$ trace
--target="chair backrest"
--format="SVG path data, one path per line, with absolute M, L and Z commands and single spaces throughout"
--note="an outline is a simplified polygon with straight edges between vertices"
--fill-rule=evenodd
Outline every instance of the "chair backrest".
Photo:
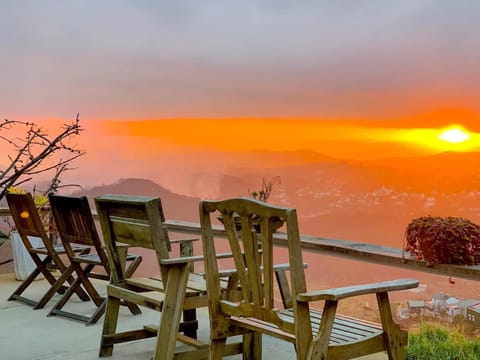
M 6 197 L 9 208 L 17 230 L 21 238 L 27 249 L 31 249 L 32 247 L 29 237 L 36 237 L 41 239 L 50 254 L 54 254 L 55 252 L 53 245 L 45 230 L 32 196 L 30 193 L 20 194 L 7 193 Z
M 220 276 L 217 263 L 214 237 L 212 229 L 211 216 L 221 214 L 227 235 L 229 247 L 233 255 L 242 293 L 241 298 L 242 306 L 236 310 L 236 314 L 244 310 L 247 317 L 257 313 L 263 320 L 271 321 L 277 317 L 274 302 L 274 274 L 273 233 L 279 220 L 285 222 L 288 239 L 288 248 L 290 263 L 290 279 L 292 290 L 292 297 L 295 298 L 295 294 L 306 291 L 306 286 L 296 212 L 294 209 L 276 207 L 250 198 L 234 198 L 221 201 L 201 201 L 200 206 L 200 216 L 209 299 L 211 303 L 220 303 L 225 298 L 220 287 Z M 237 232 L 236 228 L 240 223 L 241 227 Z M 215 318 L 215 314 L 209 314 Z
M 75 255 L 71 245 L 74 244 L 79 244 L 93 247 L 108 271 L 108 260 L 97 231 L 87 197 L 83 196 L 79 197 L 55 195 L 50 195 L 49 198 L 51 209 L 59 235 L 69 256 L 74 257 Z
M 126 244 L 132 246 L 145 248 L 155 250 L 162 276 L 166 276 L 160 265 L 160 260 L 168 258 L 169 254 L 170 244 L 167 231 L 163 228 L 162 224 L 165 219 L 164 217 L 160 198 L 155 197 L 120 195 L 105 195 L 95 198 L 95 202 L 101 226 L 105 244 L 109 257 L 111 269 L 111 281 L 114 283 L 120 283 L 125 279 L 124 266 L 120 260 L 122 256 L 119 252 L 120 244 Z

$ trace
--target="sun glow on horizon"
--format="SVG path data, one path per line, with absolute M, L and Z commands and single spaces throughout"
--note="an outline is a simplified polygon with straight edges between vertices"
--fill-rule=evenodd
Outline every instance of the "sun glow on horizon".
M 402 129 L 397 131 L 393 136 L 392 140 L 405 142 L 417 147 L 428 148 L 436 152 L 451 151 L 467 152 L 480 150 L 480 133 L 471 132 L 460 125 L 453 125 L 440 129 L 430 128 L 424 128 Z
M 104 132 L 110 136 L 125 141 L 124 151 L 131 158 L 151 158 L 160 154 L 180 152 L 188 153 L 199 152 L 244 152 L 261 150 L 274 151 L 286 151 L 309 150 L 335 158 L 368 160 L 389 157 L 401 157 L 426 155 L 450 151 L 461 152 L 480 151 L 480 133 L 474 132 L 459 124 L 451 124 L 445 127 L 411 127 L 411 123 L 384 126 L 382 122 L 315 121 L 279 119 L 162 119 L 164 120 L 110 121 L 104 123 Z
M 470 139 L 470 135 L 463 129 L 458 127 L 454 127 L 441 132 L 438 136 L 439 139 L 450 143 L 460 143 L 466 141 Z

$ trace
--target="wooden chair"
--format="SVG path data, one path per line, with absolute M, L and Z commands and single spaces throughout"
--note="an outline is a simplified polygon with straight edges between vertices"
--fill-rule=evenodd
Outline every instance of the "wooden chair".
M 203 261 L 203 256 L 193 256 L 192 242 L 197 239 L 170 240 L 168 232 L 162 225 L 165 220 L 160 199 L 149 197 L 137 197 L 117 195 L 105 195 L 95 199 L 98 213 L 112 269 L 111 281 L 107 288 L 107 306 L 100 349 L 100 356 L 112 356 L 113 344 L 157 336 L 154 358 L 163 360 L 180 359 L 208 359 L 208 344 L 197 340 L 198 322 L 196 318 L 196 308 L 208 306 L 208 300 L 206 289 L 205 274 L 193 272 L 193 262 Z M 161 275 L 147 278 L 126 278 L 122 269 L 122 253 L 124 248 L 123 244 L 140 246 L 155 252 Z M 131 331 L 116 332 L 120 300 L 127 300 L 162 312 L 160 324 L 146 325 L 143 328 Z M 238 292 L 238 280 L 233 270 L 227 270 L 221 273 L 221 289 L 229 289 L 229 296 L 234 299 Z M 283 264 L 275 264 L 275 272 L 280 288 L 286 285 L 286 272 L 289 268 Z M 225 346 L 224 355 L 230 355 L 242 353 L 243 342 L 233 341 Z M 178 243 L 180 247 L 180 257 L 170 257 L 169 252 L 172 243 Z M 281 290 L 282 303 L 287 304 L 291 301 L 289 289 L 285 288 Z M 232 258 L 230 253 L 220 253 L 215 256 L 220 259 Z M 175 347 L 178 340 L 189 346 L 180 350 Z
M 407 342 L 407 332 L 402 330 L 393 322 L 388 295 L 389 291 L 409 289 L 419 286 L 417 280 L 405 279 L 317 291 L 307 292 L 296 213 L 295 209 L 276 207 L 253 199 L 236 198 L 222 201 L 202 201 L 200 205 L 200 213 L 207 285 L 208 290 L 211 333 L 210 359 L 222 359 L 226 339 L 233 335 L 244 334 L 251 336 L 250 347 L 245 349 L 244 358 L 253 359 L 262 359 L 261 334 L 267 334 L 295 344 L 297 359 L 346 359 L 383 351 L 387 351 L 389 359 L 405 359 L 404 347 Z M 273 299 L 274 287 L 272 263 L 274 258 L 273 247 L 272 224 L 278 218 L 285 221 L 291 274 L 290 280 L 293 305 L 291 309 L 280 310 L 275 308 Z M 219 284 L 219 272 L 215 252 L 214 237 L 211 224 L 211 217 L 213 212 L 218 212 L 222 215 L 242 292 L 242 298 L 238 301 L 230 301 Z M 376 294 L 381 322 L 377 324 L 336 314 L 338 300 L 365 294 Z M 309 304 L 314 301 L 324 301 L 323 311 L 311 309 Z M 241 231 L 235 230 L 233 213 L 241 217 Z M 256 231 L 253 226 L 253 218 L 260 223 L 260 232 Z M 264 251 L 260 254 L 256 251 L 259 241 Z
M 80 197 L 49 195 L 51 209 L 58 232 L 68 256 L 77 276 L 75 280 L 70 287 L 49 312 L 48 316 L 60 316 L 82 321 L 87 325 L 95 324 L 105 311 L 106 298 L 100 295 L 90 280 L 94 278 L 108 281 L 110 276 L 110 269 L 107 255 L 99 237 L 88 201 L 85 196 Z M 63 308 L 74 293 L 80 288 L 84 289 L 97 308 L 92 315 L 88 316 L 65 310 Z M 125 277 L 131 277 L 142 261 L 141 255 L 127 254 L 126 261 L 130 263 L 125 272 Z M 92 249 L 88 254 L 78 254 L 73 249 L 78 246 L 83 246 Z M 132 314 L 136 315 L 141 313 L 140 309 L 136 304 L 127 304 Z
M 95 201 L 110 262 L 111 274 L 110 284 L 107 285 L 107 302 L 99 355 L 103 357 L 112 355 L 114 344 L 157 336 L 157 343 L 154 358 L 164 360 L 173 358 L 176 353 L 176 340 L 181 341 L 191 346 L 184 355 L 183 359 L 192 358 L 199 359 L 208 357 L 208 344 L 196 340 L 198 324 L 195 309 L 207 306 L 206 286 L 203 275 L 191 272 L 191 261 L 201 261 L 202 257 L 180 258 L 170 258 L 169 253 L 171 244 L 166 229 L 161 225 L 165 221 L 160 198 L 137 196 L 105 195 L 95 198 Z M 155 254 L 163 282 L 153 278 L 128 278 L 123 269 L 123 261 L 125 245 L 141 247 L 152 250 Z M 162 312 L 160 331 L 158 324 L 147 325 L 139 329 L 120 332 L 116 331 L 119 314 L 119 301 L 127 301 Z M 227 351 L 239 353 L 242 349 L 238 346 Z M 192 238 L 187 240 L 191 244 Z
M 33 309 L 39 309 L 43 308 L 55 293 L 64 294 L 67 288 L 66 283 L 73 284 L 75 279 L 72 275 L 74 269 L 71 264 L 67 265 L 64 261 L 66 252 L 62 244 L 54 245 L 45 230 L 31 194 L 15 194 L 7 193 L 6 197 L 13 220 L 25 247 L 32 259 L 36 267 L 32 272 L 19 286 L 8 299 L 9 301 L 13 300 L 17 300 L 33 307 Z M 49 289 L 45 292 L 39 300 L 28 298 L 22 295 L 41 272 L 50 285 Z M 76 246 L 71 249 L 77 254 L 87 254 L 91 249 L 81 246 Z M 84 301 L 88 301 L 88 296 L 82 288 L 77 288 L 74 292 Z M 44 246 L 36 248 L 32 246 L 30 238 L 40 238 Z M 58 272 L 59 276 L 57 279 L 54 272 Z

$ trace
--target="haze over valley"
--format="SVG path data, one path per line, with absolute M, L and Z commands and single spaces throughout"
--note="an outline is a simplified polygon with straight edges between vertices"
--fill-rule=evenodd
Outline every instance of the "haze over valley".
M 301 232 L 317 236 L 386 245 L 402 248 L 405 227 L 415 217 L 430 215 L 465 217 L 475 222 L 480 223 L 479 158 L 478 153 L 444 153 L 432 156 L 411 158 L 396 158 L 367 161 L 339 160 L 312 152 L 276 152 L 258 151 L 246 153 L 220 153 L 200 154 L 196 158 L 173 159 L 171 164 L 157 167 L 151 179 L 140 179 L 133 176 L 108 184 L 86 188 L 76 194 L 85 194 L 90 198 L 107 193 L 118 193 L 161 196 L 167 219 L 198 221 L 198 200 L 203 199 L 219 199 L 234 196 L 249 196 L 250 192 L 259 188 L 262 178 L 269 179 L 280 175 L 281 183 L 275 185 L 269 202 L 273 204 L 297 208 Z M 306 261 L 310 264 L 308 269 L 313 287 L 326 286 L 387 279 L 397 276 L 408 276 L 420 278 L 427 286 L 424 290 L 430 293 L 438 291 L 455 291 L 474 296 L 478 293 L 477 287 L 463 286 L 464 281 L 458 279 L 455 285 L 449 284 L 446 278 L 363 263 L 359 263 L 310 253 L 305 253 Z

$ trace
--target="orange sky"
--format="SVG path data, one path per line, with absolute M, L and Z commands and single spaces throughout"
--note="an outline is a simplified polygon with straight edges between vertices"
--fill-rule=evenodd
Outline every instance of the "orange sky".
M 279 151 L 309 150 L 338 159 L 357 159 L 362 160 L 425 155 L 447 151 L 480 151 L 480 142 L 476 131 L 480 132 L 480 116 L 472 112 L 449 109 L 402 118 L 377 120 L 355 119 L 266 119 L 255 118 L 205 119 L 115 120 L 101 120 L 83 119 L 80 114 L 81 125 L 85 130 L 78 139 L 78 147 L 88 151 L 81 163 L 82 172 L 100 176 L 108 175 L 101 164 L 112 162 L 123 176 L 138 173 L 141 166 L 148 168 L 161 159 L 171 158 L 173 154 L 187 154 L 212 151 L 245 152 L 258 150 Z M 452 144 L 438 140 L 439 131 L 453 124 L 462 125 L 471 136 L 469 140 L 459 144 Z M 72 119 L 38 119 L 41 125 L 53 131 Z
M 106 135 L 113 136 L 118 139 L 123 138 L 130 154 L 145 156 L 167 152 L 210 150 L 236 152 L 258 150 L 292 151 L 297 150 L 310 150 L 337 158 L 362 159 L 418 155 L 448 151 L 476 151 L 480 149 L 480 144 L 475 134 L 478 127 L 478 117 L 471 113 L 450 110 L 401 119 L 385 120 L 280 119 L 254 119 L 250 118 L 220 119 L 179 119 L 104 121 L 102 125 Z M 461 144 L 450 144 L 437 138 L 440 131 L 452 125 L 459 125 L 472 135 L 469 140 Z
M 354 119 L 249 119 L 243 118 L 223 119 L 98 120 L 79 118 L 84 130 L 76 140 L 78 149 L 85 150 L 86 154 L 74 163 L 75 170 L 65 173 L 63 181 L 70 184 L 79 184 L 85 187 L 115 182 L 122 178 L 134 177 L 151 179 L 174 191 L 181 193 L 189 193 L 191 179 L 201 174 L 220 176 L 244 170 L 262 173 L 276 166 L 288 166 L 322 160 L 321 154 L 337 159 L 367 160 L 404 157 L 409 161 L 408 157 L 436 154 L 445 151 L 469 151 L 480 152 L 479 116 L 472 112 L 453 110 L 445 110 L 432 113 L 418 115 L 407 118 L 376 120 Z M 451 124 L 460 124 L 471 138 L 460 144 L 450 144 L 437 138 Z M 36 119 L 37 122 L 54 133 L 65 123 L 74 119 Z M 242 157 L 237 153 L 257 151 L 289 151 L 280 157 L 273 158 L 251 154 Z M 0 142 L 0 149 L 6 156 L 5 143 Z

